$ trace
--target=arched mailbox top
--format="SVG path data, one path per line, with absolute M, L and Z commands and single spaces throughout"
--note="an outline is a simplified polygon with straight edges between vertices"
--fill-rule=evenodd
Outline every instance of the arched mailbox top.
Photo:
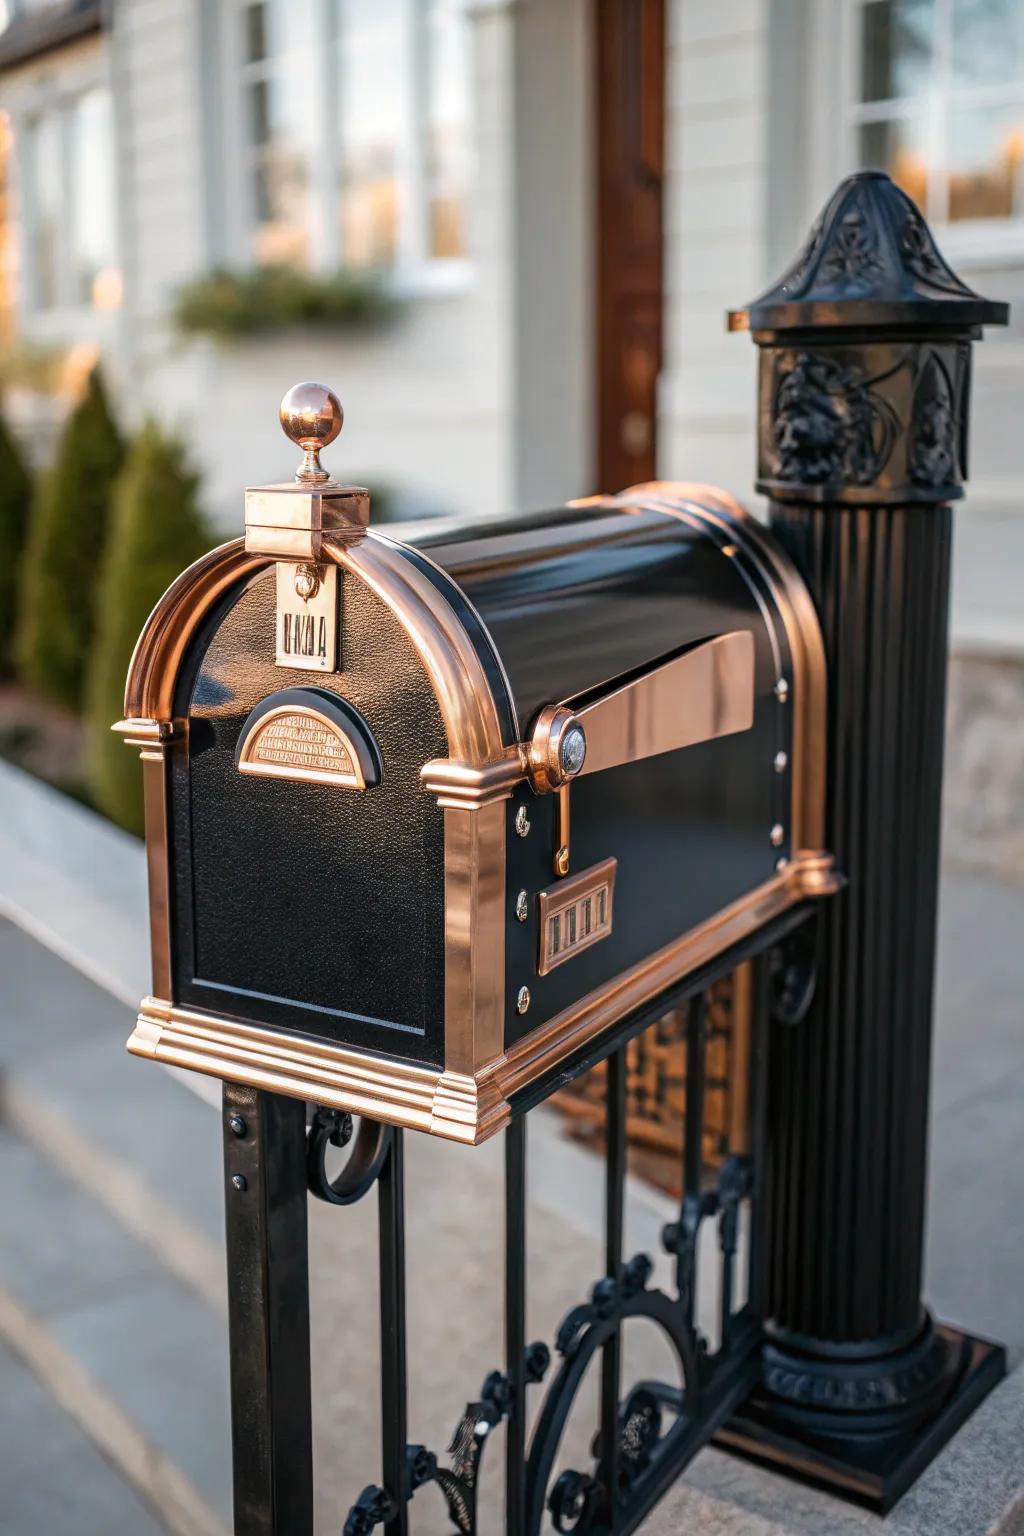
M 447 732 L 450 756 L 474 767 L 503 762 L 508 750 L 499 708 L 476 641 L 470 637 L 450 602 L 393 541 L 369 534 L 357 544 L 325 547 L 325 556 L 368 586 L 397 617 L 429 674 Z M 179 576 L 156 605 L 137 642 L 127 677 L 125 696 L 125 735 L 148 724 L 173 728 L 174 702 L 178 677 L 188 646 L 213 608 L 232 588 L 275 565 L 272 558 L 250 553 L 239 538 L 205 555 Z

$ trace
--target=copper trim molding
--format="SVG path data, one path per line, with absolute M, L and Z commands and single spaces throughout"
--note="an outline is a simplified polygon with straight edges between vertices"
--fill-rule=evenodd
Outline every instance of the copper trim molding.
M 164 999 L 145 998 L 127 1048 L 131 1053 L 230 1080 L 364 1114 L 416 1129 L 429 1130 L 436 1087 L 441 1071 L 363 1055 L 349 1049 L 174 1006 Z
M 420 778 L 424 788 L 435 795 L 439 806 L 470 809 L 509 797 L 514 786 L 525 777 L 525 762 L 521 747 L 506 749 L 501 757 L 490 763 L 479 766 L 452 759 L 433 759 L 422 767 Z
M 818 854 L 792 858 L 775 877 L 743 896 L 739 900 L 578 1001 L 511 1046 L 494 1072 L 504 1097 L 508 1098 L 622 1019 L 799 902 L 834 893 L 842 885 L 830 855 Z
M 203 556 L 174 581 L 156 605 L 141 632 L 130 663 L 125 690 L 125 715 L 130 721 L 166 722 L 172 719 L 174 690 L 184 653 L 197 627 L 217 600 L 238 581 L 268 568 L 271 558 L 246 553 L 243 539 L 234 539 Z
M 833 893 L 841 884 L 829 856 L 821 855 L 791 860 L 779 874 L 703 924 L 573 1004 L 502 1054 L 499 1048 L 490 1060 L 465 1069 L 449 1061 L 444 1071 L 366 1055 L 351 1049 L 178 1007 L 154 997 L 145 999 L 127 1047 L 133 1054 L 353 1112 L 469 1144 L 479 1143 L 506 1126 L 511 1116 L 510 1097 L 628 1015 L 798 902 Z M 467 1057 L 494 1047 L 494 1037 L 489 1031 L 463 1043 L 462 1053 Z M 477 969 L 487 958 L 480 949 Z
M 168 843 L 169 835 L 166 755 L 169 743 L 177 733 L 173 722 L 126 719 L 113 725 L 110 729 L 122 735 L 126 744 L 139 747 L 143 778 L 143 810 L 151 948 L 151 978 L 154 991 L 171 994 L 172 959 L 170 874 Z
M 817 616 L 805 584 L 785 554 L 776 547 L 761 524 L 742 505 L 717 487 L 687 482 L 652 482 L 629 488 L 613 500 L 620 504 L 638 505 L 717 532 L 720 544 L 738 546 L 738 555 L 751 563 L 767 586 L 782 622 L 794 672 L 789 696 L 794 702 L 791 762 L 791 808 L 792 846 L 795 853 L 814 853 L 825 845 L 827 674 L 824 647 Z
M 472 1076 L 480 1066 L 494 1059 L 503 1049 L 505 1014 L 505 845 L 506 811 L 502 800 L 471 808 L 450 806 L 444 810 L 445 921 L 444 985 L 445 989 L 445 1065 L 447 1071 Z
M 504 757 L 506 751 L 498 712 L 481 659 L 456 613 L 440 591 L 407 559 L 399 546 L 370 532 L 356 544 L 325 545 L 324 555 L 361 580 L 393 611 L 419 654 L 430 677 L 446 727 L 450 757 L 474 767 L 484 767 Z
M 347 1048 L 183 1008 L 156 997 L 145 997 L 126 1048 L 134 1055 L 370 1117 L 389 1123 L 471 1144 L 485 1140 L 507 1125 L 511 1114 L 492 1072 L 472 1075 L 364 1055 Z

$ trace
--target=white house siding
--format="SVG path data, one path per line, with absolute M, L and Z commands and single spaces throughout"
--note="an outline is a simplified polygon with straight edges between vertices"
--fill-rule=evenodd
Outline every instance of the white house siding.
M 290 452 L 276 425 L 277 404 L 284 389 L 300 378 L 319 377 L 337 389 L 346 408 L 346 431 L 329 458 L 334 471 L 411 495 L 415 502 L 448 510 L 492 511 L 509 504 L 512 488 L 509 222 L 512 190 L 512 32 L 507 7 L 477 6 L 471 22 L 476 174 L 469 215 L 471 271 L 464 287 L 453 293 L 412 292 L 398 320 L 374 334 L 291 333 L 230 343 L 182 342 L 169 330 L 168 311 L 176 286 L 221 260 L 242 267 L 248 261 L 230 184 L 237 151 L 231 132 L 233 80 L 209 56 L 224 40 L 199 0 L 122 0 L 116 11 L 114 46 L 122 79 L 125 241 L 132 311 L 126 315 L 127 405 L 136 415 L 148 409 L 182 432 L 203 475 L 203 492 L 209 511 L 224 529 L 238 528 L 243 484 L 280 477 L 290 469 Z M 229 0 L 222 0 L 215 21 L 227 21 Z
M 764 0 L 669 0 L 666 90 L 666 211 L 664 364 L 659 397 L 658 473 L 665 478 L 716 482 L 749 502 L 754 464 L 755 360 L 749 339 L 725 333 L 725 310 L 744 304 L 763 286 L 765 275 L 766 106 L 765 99 L 768 7 Z
M 750 502 L 754 463 L 754 349 L 748 338 L 723 333 L 722 311 L 755 296 L 797 250 L 835 183 L 855 167 L 841 108 L 852 44 L 841 0 L 669 0 L 665 369 L 661 388 L 659 474 L 674 478 L 714 480 Z M 1024 431 L 1024 242 L 1014 259 L 979 252 L 970 232 L 954 230 L 938 238 L 963 278 L 988 296 L 1010 300 L 1014 314 L 1009 332 L 992 331 L 976 350 L 971 436 L 971 477 L 956 519 L 951 635 L 956 650 L 1024 653 Z

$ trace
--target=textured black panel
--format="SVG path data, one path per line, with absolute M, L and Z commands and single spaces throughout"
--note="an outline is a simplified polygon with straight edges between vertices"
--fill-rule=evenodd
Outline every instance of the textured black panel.
M 416 549 L 408 546 L 398 546 L 407 559 L 421 572 L 442 595 L 454 611 L 477 652 L 488 680 L 501 725 L 502 736 L 506 745 L 512 746 L 520 739 L 514 706 L 498 654 L 478 614 L 455 581 L 442 569 L 436 566 Z
M 179 942 L 175 959 L 177 1001 L 436 1064 L 443 1060 L 443 817 L 421 786 L 418 773 L 426 759 L 447 754 L 445 731 L 428 681 L 408 640 L 389 611 L 363 584 L 347 575 L 342 581 L 340 633 L 343 671 L 324 675 L 279 668 L 273 663 L 274 585 L 272 573 L 248 585 L 198 640 L 183 672 L 178 708 L 190 716 L 188 743 L 178 748 L 172 766 L 172 826 Z M 233 762 L 242 722 L 254 706 L 277 689 L 313 686 L 336 692 L 361 711 L 377 740 L 384 765 L 380 784 L 364 791 L 241 775 Z
M 773 875 L 777 859 L 789 850 L 771 846 L 770 829 L 777 820 L 787 826 L 788 777 L 773 772 L 775 752 L 789 749 L 790 711 L 779 706 L 771 692 L 775 676 L 762 628 L 758 634 L 758 693 L 752 730 L 579 779 L 571 787 L 572 872 L 577 873 L 610 856 L 618 858 L 612 934 L 541 978 L 537 973 L 536 893 L 556 883 L 553 871 L 555 797 L 520 788 L 510 802 L 507 836 L 507 888 L 510 914 L 507 959 L 506 1034 L 511 1043 L 594 988 L 696 926 Z M 525 925 L 514 920 L 515 897 L 521 888 L 529 893 L 531 916 Z M 524 839 L 514 829 L 515 810 L 525 801 L 532 827 Z M 525 982 L 533 998 L 526 1016 L 516 1013 L 515 994 Z

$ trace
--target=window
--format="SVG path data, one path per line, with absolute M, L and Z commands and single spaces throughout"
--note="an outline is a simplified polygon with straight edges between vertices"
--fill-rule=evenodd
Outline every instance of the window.
M 465 256 L 469 139 L 469 66 L 463 0 L 307 0 L 332 40 L 324 71 L 322 32 L 305 25 L 292 0 L 241 0 L 244 118 L 250 163 L 251 254 L 257 261 L 407 272 L 452 265 Z
M 857 102 L 853 113 L 859 163 L 888 170 L 934 222 L 986 221 L 1007 226 L 1024 219 L 1024 5 L 1021 0 L 860 0 L 858 6 L 860 35 Z
M 54 110 L 33 119 L 30 125 L 28 139 L 27 171 L 30 182 L 27 199 L 30 227 L 28 245 L 34 306 L 42 311 L 55 308 L 60 301 L 61 276 L 60 269 L 60 221 L 62 196 L 61 147 L 61 126 L 59 114 Z
M 253 253 L 258 262 L 307 265 L 310 257 L 310 184 L 312 123 L 307 34 L 292 15 L 290 25 L 288 0 L 261 0 L 244 8 L 243 105 L 247 128 L 253 208 Z
M 111 101 L 107 90 L 95 87 L 78 97 L 69 112 L 71 173 L 69 208 L 73 303 L 99 309 L 117 307 L 121 297 L 121 277 L 116 265 L 115 237 L 116 209 Z
M 109 92 L 96 86 L 67 101 L 58 102 L 26 120 L 22 172 L 24 179 L 22 203 L 24 259 L 30 306 L 40 312 L 62 309 L 110 309 L 121 302 L 121 277 L 116 254 L 116 208 L 112 116 Z

